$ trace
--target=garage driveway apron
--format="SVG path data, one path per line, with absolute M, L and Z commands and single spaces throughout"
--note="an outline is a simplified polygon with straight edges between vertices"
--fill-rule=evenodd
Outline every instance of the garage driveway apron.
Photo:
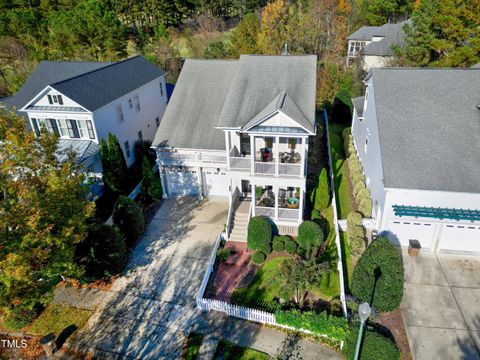
M 405 249 L 402 253 L 405 270 L 405 276 L 404 295 L 401 308 L 413 357 L 416 360 L 450 359 L 480 359 L 480 258 L 472 256 L 421 253 L 419 257 L 409 257 Z

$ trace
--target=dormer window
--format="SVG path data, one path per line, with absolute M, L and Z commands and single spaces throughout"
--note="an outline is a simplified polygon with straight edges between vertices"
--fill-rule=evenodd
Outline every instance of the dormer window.
M 54 104 L 63 105 L 63 100 L 62 95 L 47 95 L 47 96 L 49 103 L 49 104 L 54 105 Z

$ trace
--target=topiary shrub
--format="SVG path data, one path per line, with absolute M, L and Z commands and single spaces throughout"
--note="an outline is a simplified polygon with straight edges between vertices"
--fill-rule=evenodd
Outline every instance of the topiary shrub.
M 369 198 L 363 198 L 365 199 L 361 199 L 359 204 L 358 209 L 363 215 L 363 216 L 368 218 L 372 216 L 372 200 Z
M 357 199 L 360 201 L 364 199 L 370 199 L 370 191 L 366 188 L 364 188 L 359 191 L 357 195 Z
M 400 352 L 395 343 L 390 339 L 372 330 L 367 330 L 364 334 L 361 350 L 360 360 L 400 360 Z M 343 354 L 347 360 L 353 360 L 355 355 L 356 345 L 359 329 L 359 324 L 355 323 L 352 323 L 344 344 L 342 351 Z
M 268 255 L 271 251 L 272 231 L 272 227 L 270 223 L 266 218 L 262 217 L 254 217 L 249 220 L 247 235 L 247 244 L 249 249 L 254 250 L 258 250 L 263 252 Z
M 255 264 L 260 265 L 265 261 L 266 257 L 266 256 L 263 252 L 259 251 L 256 251 L 251 257 L 251 261 Z
M 290 254 L 295 254 L 297 250 L 298 245 L 297 244 L 294 240 L 287 240 L 289 241 L 285 241 L 284 247 L 286 252 Z
M 135 201 L 125 196 L 120 196 L 114 205 L 113 214 L 113 222 L 119 229 L 126 241 L 127 246 L 131 247 L 140 237 L 144 230 L 145 222 L 142 210 Z
M 355 183 L 353 189 L 353 193 L 356 199 L 358 198 L 358 194 L 364 190 L 366 190 L 366 187 L 364 182 L 363 181 L 361 182 Z
M 347 228 L 354 226 L 360 226 L 362 221 L 362 214 L 361 214 L 358 212 L 352 212 L 348 214 L 347 219 Z
M 90 227 L 87 236 L 84 241 L 77 246 L 75 256 L 77 262 L 84 266 L 87 277 L 99 278 L 120 273 L 126 265 L 128 256 L 126 242 L 116 227 L 104 224 L 95 224 Z
M 285 241 L 287 241 L 290 239 L 286 236 L 275 236 L 273 239 L 272 247 L 274 252 L 280 252 L 284 251 L 284 247 Z
M 316 223 L 312 221 L 305 221 L 298 227 L 298 232 L 297 241 L 300 247 L 304 249 L 309 250 L 315 247 L 319 247 L 323 243 L 324 239 L 324 234 L 322 228 Z
M 365 183 L 365 177 L 362 172 L 358 172 L 356 173 L 350 174 L 350 179 L 352 184 L 355 184 L 361 182 L 361 183 Z
M 3 326 L 9 329 L 18 330 L 24 327 L 29 324 L 35 319 L 37 315 L 36 311 L 24 308 L 19 306 L 14 307 L 7 310 L 3 317 Z
M 229 257 L 231 254 L 231 253 L 230 249 L 226 248 L 222 248 L 217 250 L 216 256 L 219 261 L 226 261 Z
M 402 299 L 403 293 L 404 272 L 402 260 L 399 252 L 386 237 L 380 237 L 371 243 L 360 258 L 354 270 L 352 278 L 352 294 L 364 301 L 370 302 L 372 298 L 373 289 L 374 291 L 372 305 L 378 310 L 382 312 L 390 311 L 398 307 Z
M 348 167 L 351 173 L 361 173 L 362 171 L 362 167 L 357 155 L 353 153 L 352 153 L 348 159 Z

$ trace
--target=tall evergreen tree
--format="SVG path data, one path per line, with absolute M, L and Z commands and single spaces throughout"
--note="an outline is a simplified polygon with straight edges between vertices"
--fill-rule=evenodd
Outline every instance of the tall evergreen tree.
M 120 145 L 116 136 L 110 133 L 109 132 L 108 139 L 109 167 L 109 169 L 111 176 L 111 182 L 108 186 L 115 192 L 123 193 L 127 191 L 128 185 L 128 170 L 124 155 Z
M 235 29 L 232 33 L 230 40 L 231 40 L 230 52 L 231 56 L 236 58 L 243 54 L 254 54 L 258 52 L 257 42 L 258 38 L 258 34 L 260 29 L 260 22 L 257 16 L 252 13 L 248 13 L 242 18 Z
M 153 173 L 151 164 L 147 157 L 143 155 L 142 170 L 142 183 L 141 190 L 142 194 L 146 197 L 148 201 L 157 200 L 161 199 L 162 195 L 162 189 L 160 180 L 158 176 Z

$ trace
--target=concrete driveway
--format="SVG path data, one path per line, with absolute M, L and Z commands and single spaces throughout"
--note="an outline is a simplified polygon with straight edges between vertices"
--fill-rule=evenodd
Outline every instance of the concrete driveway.
M 405 249 L 402 253 L 405 270 L 405 278 L 404 295 L 401 308 L 413 357 L 416 360 L 450 359 L 480 359 L 480 257 L 454 255 L 421 253 L 420 257 L 409 257 Z

